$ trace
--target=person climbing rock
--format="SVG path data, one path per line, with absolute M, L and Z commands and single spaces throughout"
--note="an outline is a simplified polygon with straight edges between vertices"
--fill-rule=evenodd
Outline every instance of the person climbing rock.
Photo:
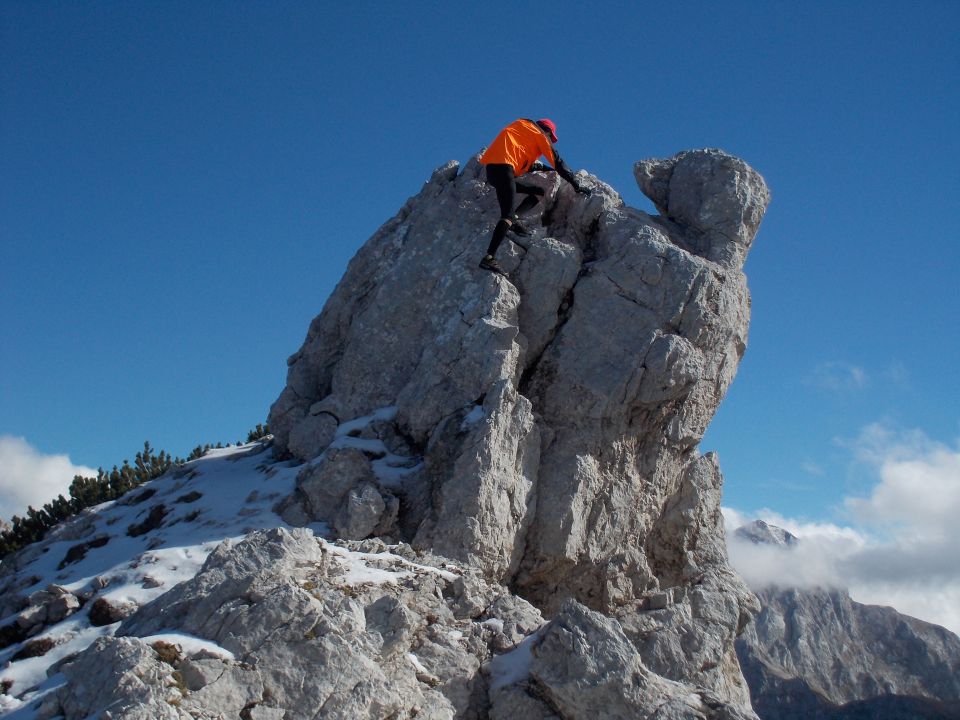
M 502 130 L 480 158 L 480 163 L 486 166 L 487 182 L 495 188 L 500 208 L 500 219 L 495 227 L 486 254 L 480 262 L 480 268 L 504 274 L 503 270 L 495 259 L 495 255 L 507 232 L 511 231 L 518 235 L 528 235 L 529 231 L 520 221 L 519 216 L 534 208 L 544 194 L 544 189 L 517 179 L 532 171 L 556 171 L 580 193 L 590 195 L 590 190 L 581 184 L 554 148 L 554 144 L 558 141 L 555 123 L 546 117 L 536 121 L 528 119 L 519 119 L 511 123 Z M 515 210 L 513 206 L 517 192 L 526 196 Z M 537 161 L 541 156 L 547 159 L 553 167 L 547 166 Z

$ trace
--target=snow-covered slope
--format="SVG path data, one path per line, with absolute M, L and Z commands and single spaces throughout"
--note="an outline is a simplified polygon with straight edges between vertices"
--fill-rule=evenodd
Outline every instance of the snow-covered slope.
M 135 490 L 119 500 L 93 507 L 53 530 L 47 538 L 2 561 L 0 585 L 0 628 L 21 627 L 34 618 L 21 618 L 21 611 L 33 605 L 28 598 L 54 584 L 66 590 L 83 604 L 65 618 L 49 624 L 42 621 L 24 629 L 26 633 L 40 625 L 35 634 L 0 650 L 0 681 L 5 692 L 0 697 L 0 711 L 11 710 L 40 697 L 57 683 L 45 683 L 48 671 L 55 663 L 88 647 L 96 638 L 114 633 L 120 621 L 98 626 L 91 623 L 91 611 L 98 600 L 103 600 L 119 614 L 128 614 L 197 573 L 211 551 L 225 539 L 239 538 L 254 530 L 285 525 L 270 508 L 279 498 L 292 491 L 297 469 L 271 462 L 262 442 L 216 450 Z M 42 655 L 23 658 L 25 648 L 42 648 L 46 640 L 54 646 Z M 144 523 L 152 516 L 160 522 L 150 531 Z
M 185 631 L 210 602 L 218 609 L 231 604 L 222 598 L 240 586 L 279 584 L 304 595 L 307 607 L 283 609 L 282 626 L 310 621 L 319 598 L 331 614 L 320 647 L 334 639 L 353 655 L 312 656 L 302 663 L 301 673 L 317 678 L 382 676 L 384 684 L 378 703 L 410 704 L 435 717 L 453 717 L 454 706 L 469 704 L 477 668 L 476 655 L 488 662 L 493 692 L 508 698 L 530 669 L 529 647 L 544 619 L 537 610 L 502 587 L 491 586 L 441 558 L 414 554 L 408 546 L 388 546 L 380 541 L 334 543 L 323 522 L 295 531 L 271 509 L 293 490 L 295 477 L 309 464 L 276 460 L 267 441 L 215 451 L 144 485 L 115 502 L 101 504 L 54 529 L 47 538 L 4 560 L 0 585 L 3 618 L 0 633 L 7 646 L 0 650 L 0 715 L 11 720 L 97 715 L 106 706 L 141 717 L 234 715 L 252 698 L 260 700 L 255 717 L 274 717 L 263 703 L 263 685 L 270 682 L 267 670 L 249 673 L 249 648 L 239 648 L 254 632 L 231 629 L 224 641 L 210 625 Z M 385 452 L 376 442 L 356 435 L 368 424 L 390 414 L 390 408 L 341 426 L 333 446 L 358 449 L 378 458 L 382 477 L 400 483 L 408 461 Z M 333 706 L 322 687 L 309 687 L 299 695 L 274 693 L 296 717 L 316 714 L 311 704 Z M 416 610 L 423 612 L 429 641 L 410 631 Z M 269 592 L 260 590 L 242 595 L 247 603 L 269 606 Z M 297 640 L 271 631 L 275 651 L 283 653 Z M 213 682 L 202 673 L 211 665 L 228 668 Z M 203 685 L 217 686 L 213 699 L 204 695 Z M 268 666 L 285 673 L 284 663 L 266 662 Z M 321 633 L 308 628 L 299 641 Z M 109 660 L 129 663 L 116 670 Z M 270 645 L 257 640 L 257 653 Z M 472 672 L 462 678 L 464 663 Z
M 268 553 L 290 544 L 323 559 L 322 578 L 313 562 L 293 571 L 282 552 L 258 575 L 273 574 L 272 581 L 292 582 L 318 596 L 323 589 L 334 604 L 332 620 L 347 644 L 356 644 L 356 612 L 344 611 L 341 604 L 363 597 L 371 607 L 398 607 L 392 597 L 406 596 L 406 605 L 420 609 L 439 600 L 438 586 L 447 588 L 455 611 L 445 610 L 443 599 L 435 610 L 449 626 L 427 613 L 434 638 L 450 644 L 442 660 L 457 652 L 469 664 L 476 653 L 487 659 L 494 692 L 510 695 L 502 686 L 522 680 L 529 667 L 529 645 L 544 620 L 536 610 L 501 587 L 490 586 L 443 559 L 414 554 L 408 546 L 389 546 L 380 541 L 334 543 L 328 526 L 319 522 L 284 536 L 291 527 L 272 509 L 294 490 L 295 478 L 311 464 L 276 460 L 267 440 L 213 451 L 142 486 L 117 501 L 93 507 L 51 531 L 48 537 L 5 559 L 0 567 L 0 684 L 0 716 L 14 720 L 59 717 L 85 717 L 118 692 L 146 713 L 204 702 L 197 674 L 205 663 L 223 663 L 235 670 L 226 694 L 242 698 L 262 682 L 235 669 L 246 665 L 230 648 L 208 638 L 215 634 L 209 627 L 186 633 L 165 607 L 188 595 L 185 605 L 193 610 L 229 591 L 209 584 L 230 574 L 229 562 L 210 557 L 216 549 L 221 559 L 247 555 L 248 564 L 232 576 L 246 583 L 255 575 L 248 563 L 262 562 L 261 549 Z M 417 695 L 418 684 L 434 687 L 448 674 L 424 643 L 404 632 L 403 638 L 421 654 L 407 650 L 400 668 L 385 668 L 390 684 L 414 683 L 402 696 L 424 706 L 451 707 L 438 691 Z M 360 436 L 368 424 L 392 415 L 391 407 L 340 426 L 332 448 L 351 448 L 373 457 L 382 481 L 399 484 L 411 467 L 410 459 L 392 455 L 378 441 Z M 166 651 L 181 659 L 179 676 L 166 664 L 167 676 L 155 678 L 159 687 L 180 687 L 153 705 L 155 687 L 141 684 L 131 690 L 117 679 L 138 673 Z M 123 667 L 111 681 L 112 667 L 93 667 L 105 654 L 96 650 L 118 642 L 122 659 L 140 658 L 134 669 Z M 335 672 L 376 673 L 369 661 L 358 656 Z M 321 675 L 325 659 L 314 658 L 302 671 Z M 88 654 L 93 660 L 92 678 L 76 681 L 75 673 L 86 671 Z M 84 709 L 77 707 L 73 687 L 92 704 Z M 295 698 L 286 698 L 295 717 L 300 709 Z M 283 622 L 310 616 L 306 611 L 287 616 Z M 455 663 L 453 684 L 464 682 Z M 316 693 L 308 693 L 299 702 L 316 702 Z M 410 613 L 399 612 L 399 621 L 409 621 Z M 135 653 L 149 647 L 146 660 Z M 361 624 L 374 624 L 372 615 Z
M 203 458 L 186 464 L 114 501 L 95 506 L 52 530 L 46 538 L 1 561 L 0 572 L 0 641 L 29 635 L 0 649 L 0 715 L 38 700 L 62 683 L 62 679 L 46 680 L 51 667 L 85 649 L 99 637 L 112 635 L 126 616 L 199 572 L 211 551 L 224 541 L 238 542 L 251 531 L 290 526 L 272 509 L 293 491 L 297 474 L 305 469 L 301 462 L 275 462 L 268 438 L 260 442 L 211 450 Z M 340 426 L 331 447 L 357 449 L 376 457 L 373 465 L 382 483 L 398 484 L 411 469 L 411 459 L 390 454 L 380 441 L 357 436 L 371 422 L 391 418 L 396 409 L 386 408 Z M 383 570 L 384 563 L 408 563 L 392 553 L 368 554 L 330 546 L 344 563 L 344 584 L 393 582 L 412 569 Z M 206 641 L 174 632 L 147 639 L 175 641 L 183 650 L 209 648 Z M 307 525 L 318 537 L 330 537 L 330 528 L 320 521 Z M 100 625 L 103 608 L 117 620 Z M 29 611 L 45 601 L 49 607 L 39 613 Z M 49 646 L 42 655 L 23 657 Z M 230 658 L 229 651 L 221 649 L 216 652 Z

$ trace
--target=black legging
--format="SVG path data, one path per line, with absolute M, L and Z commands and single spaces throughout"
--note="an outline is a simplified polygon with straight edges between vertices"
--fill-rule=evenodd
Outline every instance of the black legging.
M 486 169 L 488 183 L 495 188 L 501 212 L 501 218 L 510 218 L 514 213 L 513 206 L 517 192 L 528 195 L 517 209 L 517 213 L 525 212 L 535 206 L 539 201 L 539 196 L 544 195 L 544 190 L 537 186 L 516 180 L 513 167 L 509 164 L 487 164 Z
M 500 220 L 496 226 L 486 254 L 494 256 L 503 239 L 510 224 L 509 219 L 515 214 L 523 213 L 533 208 L 539 201 L 539 197 L 544 195 L 544 190 L 537 186 L 516 180 L 513 167 L 508 164 L 488 164 L 486 167 L 487 181 L 496 190 L 498 202 L 500 207 Z M 513 206 L 517 192 L 526 195 L 514 212 Z

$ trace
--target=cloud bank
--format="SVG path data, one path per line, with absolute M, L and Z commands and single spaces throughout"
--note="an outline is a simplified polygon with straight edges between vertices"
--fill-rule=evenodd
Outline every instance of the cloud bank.
M 751 587 L 781 586 L 846 588 L 858 602 L 894 606 L 898 611 L 941 625 L 960 635 L 960 543 L 956 529 L 960 513 L 960 445 L 952 447 L 931 440 L 920 431 L 897 432 L 877 423 L 864 429 L 856 440 L 848 444 L 857 459 L 872 468 L 877 480 L 867 497 L 847 497 L 843 503 L 851 524 L 804 522 L 768 510 L 750 515 L 724 508 L 730 561 Z M 802 541 L 793 550 L 756 546 L 733 535 L 734 529 L 757 518 L 790 531 Z
M 0 434 L 0 518 L 9 521 L 13 515 L 24 515 L 28 506 L 40 507 L 60 494 L 66 495 L 74 475 L 96 476 L 97 470 L 83 466 L 74 465 L 66 455 L 46 455 L 33 448 L 24 438 Z

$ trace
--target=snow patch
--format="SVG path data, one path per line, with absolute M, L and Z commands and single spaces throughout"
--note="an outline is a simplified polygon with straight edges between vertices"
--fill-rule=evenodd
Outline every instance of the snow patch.
M 367 553 L 354 551 L 320 540 L 326 550 L 340 559 L 345 573 L 338 579 L 346 585 L 396 583 L 400 580 L 413 576 L 418 572 L 435 574 L 449 581 L 455 581 L 459 575 L 448 570 L 415 563 L 391 552 L 375 553 Z M 385 569 L 383 565 L 393 566 Z
M 375 411 L 372 414 L 341 423 L 338 427 L 335 434 L 335 438 L 347 437 L 351 432 L 359 431 L 363 429 L 373 422 L 378 420 L 385 421 L 391 421 L 395 419 L 397 412 L 397 406 L 386 406 Z
M 21 700 L 33 699 L 34 694 L 31 689 L 42 685 L 47 676 L 47 669 L 65 657 L 81 652 L 100 637 L 114 633 L 119 624 L 99 627 L 91 626 L 85 614 L 77 613 L 30 640 L 47 638 L 58 644 L 42 656 L 22 659 L 8 664 L 0 674 L 0 680 L 11 681 L 12 685 L 8 693 L 13 696 L 26 694 Z
M 485 415 L 482 405 L 476 403 L 464 418 L 460 427 L 461 431 L 465 430 L 484 419 Z
M 19 699 L 6 695 L 0 695 L 0 712 L 8 712 L 4 717 L 8 720 L 35 720 L 43 698 L 66 684 L 66 677 L 61 673 L 56 673 L 37 687 L 26 693 L 24 697 Z
M 370 454 L 378 455 L 387 453 L 386 448 L 382 441 L 378 439 L 353 437 L 354 436 L 336 436 L 328 448 L 354 448 Z
M 395 405 L 378 409 L 372 414 L 354 419 L 340 424 L 328 449 L 351 448 L 364 452 L 373 457 L 371 465 L 380 484 L 387 489 L 397 489 L 401 487 L 408 476 L 422 468 L 423 464 L 421 458 L 392 454 L 380 438 L 363 438 L 355 436 L 375 421 L 393 421 L 398 411 Z M 325 455 L 326 451 L 310 462 L 314 464 L 321 462 Z
M 201 652 L 209 653 L 230 661 L 234 661 L 235 657 L 233 653 L 217 644 L 207 640 L 176 631 L 161 633 L 141 638 L 148 645 L 158 642 L 165 642 L 177 647 L 184 656 L 189 657 Z
M 387 489 L 395 489 L 402 487 L 408 476 L 420 470 L 423 466 L 423 462 L 416 458 L 388 454 L 373 461 L 372 466 L 375 474 L 380 484 Z
M 52 685 L 46 674 L 52 665 L 68 655 L 81 652 L 99 637 L 113 635 L 121 623 L 95 627 L 90 624 L 89 609 L 97 599 L 143 606 L 200 571 L 211 552 L 223 542 L 236 544 L 252 531 L 281 527 L 291 529 L 271 509 L 279 499 L 293 492 L 301 465 L 274 461 L 270 455 L 257 452 L 262 442 L 217 449 L 144 485 L 120 499 L 88 509 L 62 525 L 20 557 L 19 577 L 37 577 L 35 584 L 21 591 L 25 595 L 54 583 L 90 597 L 85 607 L 61 622 L 44 628 L 34 639 L 49 638 L 57 644 L 43 656 L 8 662 L 24 646 L 21 642 L 0 651 L 0 680 L 12 683 L 6 695 L 0 696 L 0 716 L 19 719 L 33 717 L 38 699 L 64 682 L 62 674 Z M 374 553 L 357 552 L 328 542 L 330 528 L 321 522 L 308 526 L 341 566 L 341 582 L 347 585 L 398 583 L 422 573 L 433 573 L 451 582 L 458 577 L 458 567 L 445 563 L 439 568 L 412 562 L 392 552 Z M 338 429 L 338 440 L 346 445 L 356 443 L 383 455 L 373 465 L 385 487 L 398 483 L 421 467 L 421 459 L 391 455 L 380 442 L 351 437 L 347 434 L 375 420 L 392 420 L 397 408 L 383 408 L 368 416 L 344 424 Z M 185 654 L 205 650 L 222 657 L 232 657 L 227 650 L 209 642 L 179 633 L 165 633 L 144 639 L 147 643 L 162 640 L 181 647 Z M 161 503 L 166 511 L 161 527 L 131 538 L 127 528 L 141 522 Z M 83 557 L 60 568 L 69 550 L 96 538 L 107 538 L 107 543 L 87 549 Z
M 498 633 L 503 633 L 504 624 L 502 620 L 498 618 L 490 618 L 479 623 L 483 626 L 489 627 Z
M 407 653 L 407 657 L 410 662 L 413 666 L 417 673 L 429 674 L 426 668 L 424 667 L 415 654 L 411 653 Z
M 519 682 L 529 677 L 532 655 L 532 648 L 540 634 L 539 631 L 528 636 L 515 648 L 510 652 L 497 656 L 491 661 L 490 668 L 491 676 L 490 691 L 492 692 L 503 687 Z

